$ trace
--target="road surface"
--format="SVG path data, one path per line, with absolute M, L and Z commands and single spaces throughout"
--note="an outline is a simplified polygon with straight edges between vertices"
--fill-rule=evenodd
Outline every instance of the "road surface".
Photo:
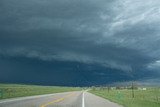
M 104 99 L 100 97 L 94 95 L 85 91 L 86 92 L 79 91 L 75 91 L 77 92 L 69 92 L 53 94 L 43 95 L 28 97 L 18 98 L 14 99 L 0 100 L 0 107 L 123 107 L 119 105 Z

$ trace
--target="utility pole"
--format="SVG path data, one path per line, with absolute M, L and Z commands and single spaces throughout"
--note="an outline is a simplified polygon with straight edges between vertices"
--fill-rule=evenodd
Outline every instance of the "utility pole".
M 132 81 L 132 88 L 131 86 L 132 90 L 132 98 L 136 97 L 134 95 L 134 83 Z
M 109 85 L 107 88 L 108 89 L 108 93 L 109 93 L 110 87 Z

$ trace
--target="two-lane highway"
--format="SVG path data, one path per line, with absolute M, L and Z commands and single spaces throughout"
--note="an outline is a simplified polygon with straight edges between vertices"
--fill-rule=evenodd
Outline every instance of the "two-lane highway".
M 53 94 L 43 95 L 28 97 L 18 98 L 14 99 L 2 100 L 0 102 L 0 107 L 122 107 L 117 104 L 111 102 L 102 98 L 89 93 L 85 91 L 84 92 L 80 91 L 75 91 L 77 92 L 69 92 Z

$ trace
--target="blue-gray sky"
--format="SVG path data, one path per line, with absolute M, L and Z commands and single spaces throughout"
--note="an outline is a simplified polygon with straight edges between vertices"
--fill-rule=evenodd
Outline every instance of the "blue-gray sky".
M 159 83 L 160 71 L 160 4 L 159 0 L 0 0 L 0 82 L 21 83 L 28 83 L 50 85 L 87 85 L 108 84 L 116 82 L 136 81 L 151 83 Z

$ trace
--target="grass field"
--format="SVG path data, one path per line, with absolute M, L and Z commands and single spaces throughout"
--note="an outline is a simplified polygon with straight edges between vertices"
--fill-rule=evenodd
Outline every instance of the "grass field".
M 160 107 L 160 88 L 147 88 L 147 90 L 134 90 L 134 95 L 135 95 L 133 99 L 132 96 L 132 90 L 127 89 L 121 90 L 115 90 L 117 89 L 112 90 L 104 89 L 103 90 L 98 88 L 99 89 L 90 90 L 90 92 L 94 94 L 110 100 L 111 101 L 118 103 L 121 105 L 123 105 L 125 107 Z
M 80 90 L 80 88 L 66 87 L 49 86 L 43 86 L 29 85 L 25 85 L 9 84 L 0 84 L 0 99 L 12 98 L 17 97 L 29 96 L 36 95 L 46 94 L 55 93 L 61 92 L 74 91 Z

